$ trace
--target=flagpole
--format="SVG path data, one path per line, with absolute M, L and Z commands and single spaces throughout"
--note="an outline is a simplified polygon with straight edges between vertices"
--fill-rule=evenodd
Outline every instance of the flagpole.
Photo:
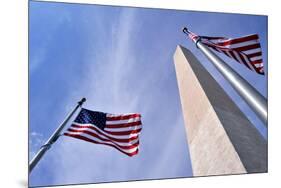
M 267 99 L 263 96 L 252 86 L 242 77 L 237 73 L 227 64 L 212 51 L 201 42 L 200 37 L 195 41 L 196 46 L 203 52 L 203 53 L 212 63 L 217 69 L 232 86 L 258 116 L 263 122 L 267 127 Z M 182 31 L 186 34 L 188 35 L 189 33 L 188 29 L 185 26 Z
M 79 107 L 83 106 L 82 105 L 86 100 L 86 98 L 82 98 L 77 104 L 76 106 L 69 114 L 66 118 L 60 125 L 47 141 L 42 147 L 41 145 L 41 147 L 37 153 L 34 157 L 29 164 L 29 173 L 31 173 L 31 172 L 36 165 L 38 163 L 45 153 L 58 138 L 60 135 L 60 133 L 65 126 L 69 120 Z

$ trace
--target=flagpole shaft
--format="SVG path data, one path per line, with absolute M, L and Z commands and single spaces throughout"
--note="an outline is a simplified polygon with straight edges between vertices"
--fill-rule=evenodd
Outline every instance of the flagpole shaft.
M 263 96 L 252 86 L 242 77 L 237 73 L 228 65 L 212 51 L 208 48 L 201 42 L 199 38 L 196 42 L 197 47 L 202 51 L 204 55 L 208 58 L 221 74 L 226 78 L 232 86 L 246 102 L 262 121 L 267 127 L 267 99 Z
M 70 119 L 76 111 L 86 100 L 85 98 L 82 98 L 81 101 L 79 101 L 75 108 L 72 110 L 66 118 L 55 131 L 43 146 L 42 146 L 34 157 L 29 164 L 29 173 L 31 173 L 31 172 L 36 165 L 38 163 L 45 153 L 57 139 L 60 133 Z

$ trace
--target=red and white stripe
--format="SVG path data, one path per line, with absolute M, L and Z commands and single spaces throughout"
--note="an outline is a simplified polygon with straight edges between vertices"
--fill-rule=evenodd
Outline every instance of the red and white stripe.
M 142 129 L 141 116 L 140 114 L 126 114 L 120 115 L 106 114 L 106 125 L 104 131 L 93 124 L 82 124 L 74 122 L 73 123 L 70 128 L 68 128 L 64 135 L 72 137 L 93 143 L 98 144 L 102 144 L 110 146 L 115 148 L 127 155 L 130 156 L 136 155 L 138 153 L 139 141 L 139 135 Z
M 213 37 L 201 36 L 200 37 L 195 34 L 190 32 L 189 37 L 195 42 L 199 37 L 201 41 L 201 42 L 207 46 L 217 51 L 218 52 L 223 53 L 229 57 L 240 63 L 245 65 L 247 68 L 260 74 L 264 75 L 264 68 L 262 59 L 262 55 L 261 46 L 259 42 L 259 36 L 256 34 L 245 36 L 238 38 Z

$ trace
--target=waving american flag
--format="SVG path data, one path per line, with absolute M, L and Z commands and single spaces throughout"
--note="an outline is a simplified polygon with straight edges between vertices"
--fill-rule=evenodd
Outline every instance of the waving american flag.
M 203 36 L 199 36 L 194 33 L 193 33 L 188 30 L 188 36 L 195 42 L 200 39 L 202 43 L 218 52 L 223 53 L 229 57 L 240 63 L 244 65 L 249 69 L 256 72 L 256 73 L 264 75 L 264 69 L 262 57 L 262 53 L 261 46 L 259 40 L 259 36 L 256 34 L 249 35 L 237 38 L 215 37 Z
M 118 115 L 101 112 L 93 111 L 86 109 L 82 108 L 80 112 L 72 124 L 70 128 L 68 128 L 64 135 L 82 140 L 93 143 L 107 145 L 115 148 L 121 152 L 129 156 L 135 155 L 138 153 L 139 143 L 139 135 L 141 131 L 142 127 L 141 119 L 141 115 L 136 113 L 130 114 L 124 114 Z

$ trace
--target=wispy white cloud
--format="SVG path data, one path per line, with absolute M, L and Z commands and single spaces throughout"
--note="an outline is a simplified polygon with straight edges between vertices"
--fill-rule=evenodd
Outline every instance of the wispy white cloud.
M 34 131 L 29 134 L 30 139 L 29 137 L 29 154 L 30 158 L 33 158 L 36 153 L 41 146 L 43 145 L 44 139 L 43 135 L 40 133 L 38 133 Z
M 97 109 L 102 109 L 105 111 L 113 113 L 134 112 L 137 105 L 140 101 L 136 98 L 137 94 L 133 92 L 124 91 L 124 84 L 126 88 L 126 76 L 129 80 L 134 71 L 132 70 L 135 59 L 134 58 L 135 55 L 131 49 L 133 48 L 132 44 L 135 38 L 133 31 L 136 27 L 134 21 L 136 16 L 134 9 L 122 11 L 117 21 L 113 24 L 111 28 L 98 28 L 108 34 L 108 39 L 103 41 L 104 48 L 106 48 L 94 57 L 88 60 L 88 64 L 87 69 L 89 74 L 85 76 L 84 83 L 81 84 L 80 91 L 84 91 L 86 94 L 88 108 Z M 63 137 L 57 146 L 58 150 L 54 151 L 57 155 L 55 160 L 65 161 L 59 164 L 59 172 L 64 171 L 63 175 L 56 173 L 54 182 L 75 183 L 79 182 L 83 183 L 99 181 L 109 181 L 116 180 L 114 175 L 110 173 L 110 164 L 117 160 L 123 164 L 124 164 L 124 160 L 128 160 L 126 156 L 121 155 L 119 159 L 115 159 L 117 150 L 104 146 L 96 145 L 94 146 L 88 143 L 81 143 L 81 141 Z M 129 173 L 127 169 L 120 167 L 119 176 L 124 176 L 124 180 L 126 180 L 126 173 Z M 92 161 L 95 157 L 93 168 L 89 168 L 88 162 Z M 85 177 L 81 176 L 81 174 L 87 174 Z M 79 155 L 75 155 L 74 153 L 79 153 Z M 82 94 L 79 91 L 77 94 Z M 92 51 L 96 51 L 94 48 Z M 106 161 L 102 159 L 108 159 Z M 116 166 L 117 164 L 111 165 Z

